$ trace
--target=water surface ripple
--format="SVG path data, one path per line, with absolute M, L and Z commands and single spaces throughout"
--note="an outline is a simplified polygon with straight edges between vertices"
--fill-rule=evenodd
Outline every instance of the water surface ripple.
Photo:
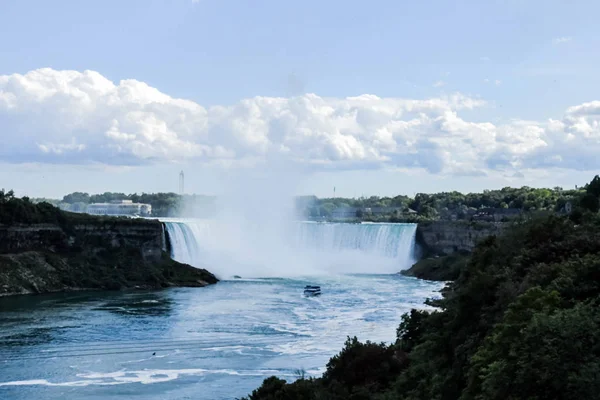
M 320 374 L 329 358 L 340 350 L 347 336 L 357 335 L 360 340 L 392 341 L 402 313 L 414 308 L 421 308 L 426 297 L 439 297 L 440 284 L 394 275 L 329 275 L 311 279 L 247 279 L 224 281 L 208 288 L 180 288 L 148 292 L 95 292 L 0 298 L 0 399 L 7 399 L 192 399 L 230 399 L 246 395 L 271 374 L 294 380 L 298 368 L 314 375 Z M 302 297 L 302 287 L 307 284 L 320 284 L 324 294 L 317 298 Z

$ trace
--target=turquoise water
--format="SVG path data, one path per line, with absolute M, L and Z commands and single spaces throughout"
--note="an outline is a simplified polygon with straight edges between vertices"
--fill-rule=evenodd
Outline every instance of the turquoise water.
M 181 288 L 147 292 L 96 292 L 0 298 L 0 399 L 230 399 L 246 395 L 271 374 L 293 380 L 299 368 L 314 376 L 320 374 L 329 358 L 339 352 L 347 335 L 357 335 L 361 340 L 392 341 L 402 313 L 412 308 L 420 308 L 426 297 L 437 297 L 441 285 L 392 274 L 381 275 L 328 275 L 311 278 L 229 280 L 207 288 Z M 302 287 L 307 284 L 320 284 L 324 294 L 317 298 L 302 297 Z
M 150 292 L 83 293 L 6 298 L 0 300 L 0 399 L 211 399 L 230 399 L 248 394 L 267 377 L 274 375 L 293 381 L 301 369 L 312 376 L 321 375 L 329 358 L 338 353 L 347 337 L 356 335 L 361 340 L 392 342 L 402 314 L 413 308 L 424 308 L 423 301 L 429 297 L 437 297 L 441 285 L 400 276 L 396 272 L 409 266 L 415 255 L 415 224 L 317 224 L 279 221 L 280 220 L 167 220 L 165 225 L 173 259 L 211 270 L 224 281 L 206 288 L 181 288 Z M 308 284 L 320 284 L 323 294 L 319 297 L 303 297 L 303 287 Z M 245 279 L 231 279 L 236 274 Z

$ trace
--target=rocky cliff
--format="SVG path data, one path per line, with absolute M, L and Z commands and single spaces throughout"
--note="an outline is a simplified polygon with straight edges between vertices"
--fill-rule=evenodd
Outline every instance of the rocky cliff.
M 449 281 L 457 278 L 462 268 L 468 260 L 468 255 L 474 249 L 478 242 L 491 235 L 498 235 L 509 226 L 510 222 L 456 221 L 430 221 L 418 223 L 416 239 L 420 252 L 420 260 L 408 269 L 400 272 L 404 275 L 428 280 L 443 281 Z
M 204 286 L 218 281 L 210 272 L 173 261 L 163 250 L 163 229 L 160 221 L 89 217 L 85 224 L 74 224 L 0 225 L 0 295 L 50 292 L 89 289 L 115 289 L 132 287 L 145 288 L 156 288 L 172 286 Z
M 508 225 L 508 223 L 502 222 L 483 222 L 461 221 L 430 221 L 419 223 L 417 229 L 417 242 L 421 248 L 423 256 L 436 255 L 445 255 L 460 251 L 464 251 L 471 252 L 479 241 L 491 235 L 499 235 Z

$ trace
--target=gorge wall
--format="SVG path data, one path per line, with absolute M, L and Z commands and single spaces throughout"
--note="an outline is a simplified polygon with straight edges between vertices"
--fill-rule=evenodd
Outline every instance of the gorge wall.
M 7 253 L 17 253 L 30 250 L 46 250 L 54 252 L 71 250 L 91 246 L 100 249 L 127 247 L 134 247 L 139 248 L 144 259 L 148 261 L 156 261 L 160 259 L 162 247 L 162 225 L 156 221 L 141 221 L 135 223 L 115 220 L 119 222 L 108 222 L 79 224 L 64 228 L 57 225 L 47 224 L 0 226 L 0 254 Z
M 416 239 L 421 255 L 420 260 L 408 269 L 401 271 L 403 275 L 416 277 L 422 279 L 438 281 L 449 281 L 457 279 L 461 271 L 468 261 L 468 254 L 473 251 L 478 242 L 491 235 L 498 235 L 509 226 L 509 222 L 457 221 L 432 221 L 423 223 L 419 223 L 416 234 Z
M 509 224 L 505 222 L 484 222 L 462 221 L 429 221 L 419 223 L 417 228 L 416 239 L 424 256 L 437 255 L 445 255 L 457 252 L 471 252 L 479 241 L 490 235 L 499 235 Z
M 218 281 L 209 271 L 173 261 L 163 250 L 163 226 L 159 221 L 121 218 L 90 218 L 84 223 L 67 223 L 60 225 L 48 224 L 0 226 L 0 295 L 37 293 L 89 289 L 116 289 L 132 287 L 143 288 L 156 288 L 172 286 L 204 286 Z

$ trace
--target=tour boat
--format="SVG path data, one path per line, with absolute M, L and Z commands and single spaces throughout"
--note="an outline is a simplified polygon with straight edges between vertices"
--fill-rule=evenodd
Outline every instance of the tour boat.
M 307 285 L 304 289 L 304 295 L 309 296 L 317 296 L 321 294 L 321 290 L 320 286 Z

